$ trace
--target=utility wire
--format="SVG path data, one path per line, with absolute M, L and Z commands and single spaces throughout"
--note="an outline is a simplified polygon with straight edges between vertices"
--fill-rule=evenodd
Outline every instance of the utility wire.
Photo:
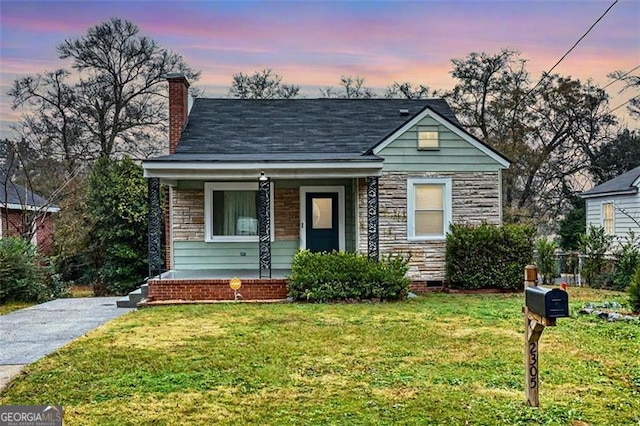
M 527 92 L 506 115 L 507 116 L 515 111 L 522 101 L 528 97 L 550 74 L 578 45 L 591 31 L 607 14 L 618 2 L 620 0 L 615 0 L 603 13 L 589 28 L 573 45 L 553 66 L 549 71 L 545 72 L 541 78 L 534 86 L 534 87 Z
M 622 107 L 626 105 L 630 102 L 640 98 L 639 96 L 637 96 L 630 99 L 614 108 L 609 111 L 609 113 L 611 113 Z
M 639 65 L 634 68 L 630 70 L 624 74 L 618 77 L 603 87 L 601 88 L 604 89 L 608 87 L 627 76 L 628 75 L 632 72 L 639 68 L 640 68 L 640 65 Z

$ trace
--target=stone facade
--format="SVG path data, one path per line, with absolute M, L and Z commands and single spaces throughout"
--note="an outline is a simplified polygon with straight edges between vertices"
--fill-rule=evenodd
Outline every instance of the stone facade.
M 174 241 L 204 241 L 205 236 L 204 217 L 204 190 L 196 190 L 176 189 L 174 188 L 172 194 L 173 209 L 172 214 L 173 237 Z
M 443 281 L 445 277 L 445 240 L 429 241 L 407 241 L 407 178 L 447 177 L 452 179 L 452 223 L 477 225 L 482 223 L 497 224 L 501 223 L 499 172 L 412 173 L 400 172 L 386 172 L 379 178 L 379 240 L 381 257 L 391 254 L 411 255 L 409 276 L 412 280 L 421 282 L 436 281 Z M 358 183 L 359 203 L 359 252 L 367 253 L 366 232 L 367 228 L 366 195 L 366 180 L 360 179 Z
M 205 236 L 204 215 L 204 190 L 174 189 L 172 193 L 173 205 L 173 235 L 174 241 L 204 241 Z M 275 239 L 279 241 L 299 239 L 299 189 L 274 189 L 274 215 Z

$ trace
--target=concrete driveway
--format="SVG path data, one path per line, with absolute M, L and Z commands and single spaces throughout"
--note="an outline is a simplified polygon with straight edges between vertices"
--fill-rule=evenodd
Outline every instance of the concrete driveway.
M 56 350 L 93 329 L 132 310 L 124 308 L 116 308 L 116 302 L 120 297 L 103 297 L 101 298 L 77 298 L 59 299 L 16 311 L 0 316 L 0 391 L 26 365 L 32 363 Z

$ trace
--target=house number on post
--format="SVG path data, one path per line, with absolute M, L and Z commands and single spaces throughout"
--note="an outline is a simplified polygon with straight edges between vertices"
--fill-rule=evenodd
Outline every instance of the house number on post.
M 537 285 L 537 268 L 529 264 L 525 269 L 524 285 L 525 289 L 525 305 L 523 309 L 525 324 L 525 392 L 527 405 L 534 407 L 539 407 L 539 397 L 538 393 L 539 385 L 539 354 L 538 350 L 539 340 L 545 326 L 555 326 L 557 317 L 569 317 L 568 300 L 567 292 L 556 289 L 547 289 Z
M 537 374 L 538 368 L 538 355 L 537 357 L 538 349 L 538 342 L 529 342 L 529 356 L 531 360 L 529 368 L 529 388 L 533 389 L 538 387 L 538 378 Z

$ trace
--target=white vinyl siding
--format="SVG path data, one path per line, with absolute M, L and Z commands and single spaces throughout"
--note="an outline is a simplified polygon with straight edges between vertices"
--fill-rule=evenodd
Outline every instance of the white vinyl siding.
M 607 234 L 615 236 L 617 241 L 622 241 L 629 236 L 629 232 L 633 231 L 636 235 L 640 235 L 640 194 L 629 194 L 595 198 L 590 198 L 586 199 L 586 229 L 590 226 L 600 227 L 604 228 Z M 604 216 L 612 213 L 611 219 Z
M 444 240 L 451 224 L 452 210 L 451 178 L 418 178 L 407 180 L 407 237 L 409 241 L 420 240 Z

